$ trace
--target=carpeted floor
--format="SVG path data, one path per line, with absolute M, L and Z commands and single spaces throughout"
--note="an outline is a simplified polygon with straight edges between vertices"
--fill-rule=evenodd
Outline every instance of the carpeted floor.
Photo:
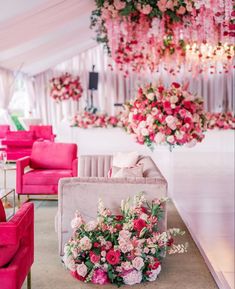
M 78 289 L 101 288 L 101 286 L 92 285 L 79 282 L 72 278 L 69 273 L 62 265 L 58 254 L 57 241 L 57 236 L 54 227 L 54 220 L 57 208 L 57 202 L 37 202 L 35 205 L 35 261 L 32 270 L 32 289 Z M 133 286 L 133 288 L 164 289 L 207 289 L 218 288 L 206 266 L 204 261 L 174 206 L 171 204 L 168 205 L 168 227 L 178 227 L 186 231 L 183 241 L 189 243 L 189 249 L 187 254 L 168 255 L 163 263 L 162 270 L 157 281 Z M 105 288 L 117 288 L 116 286 L 106 285 Z M 25 284 L 22 289 L 27 289 Z

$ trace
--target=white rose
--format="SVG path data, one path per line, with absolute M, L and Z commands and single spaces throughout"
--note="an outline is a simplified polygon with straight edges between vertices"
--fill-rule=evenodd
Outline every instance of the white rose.
M 148 136 L 149 134 L 149 133 L 148 129 L 144 128 L 141 129 L 141 134 L 144 136 Z
M 177 103 L 178 99 L 179 98 L 175 95 L 174 95 L 170 97 L 170 102 L 173 104 Z
M 71 255 L 69 256 L 65 255 L 63 259 L 65 265 L 70 271 L 75 272 L 76 270 L 76 265 L 74 260 L 72 256 Z
M 91 240 L 86 236 L 84 237 L 80 240 L 79 245 L 81 249 L 82 250 L 87 251 L 85 250 L 90 250 L 92 246 Z
M 76 213 L 76 217 L 71 221 L 71 225 L 72 229 L 78 229 L 84 222 L 81 216 L 77 211 Z
M 145 96 L 150 100 L 153 101 L 155 96 L 154 93 L 149 93 Z
M 176 131 L 175 135 L 178 140 L 182 140 L 184 136 L 184 132 Z
M 95 228 L 96 228 L 98 224 L 97 221 L 90 221 L 85 225 L 84 229 L 86 229 L 84 230 L 89 232 L 95 230 Z
M 159 132 L 155 135 L 154 140 L 156 144 L 158 144 L 163 143 L 165 140 L 165 135 L 163 133 Z
M 148 115 L 146 121 L 146 122 L 148 125 L 152 125 L 154 123 L 154 119 L 152 115 Z
M 153 107 L 151 113 L 153 115 L 157 115 L 158 111 L 159 110 L 155 107 Z
M 138 128 L 145 128 L 146 126 L 146 122 L 145 121 L 141 121 L 138 126 Z
M 167 142 L 171 144 L 174 144 L 175 140 L 173 135 L 169 135 L 171 136 L 167 136 Z

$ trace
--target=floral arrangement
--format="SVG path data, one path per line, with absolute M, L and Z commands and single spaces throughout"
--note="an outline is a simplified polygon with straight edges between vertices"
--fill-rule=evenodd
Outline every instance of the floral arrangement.
M 73 117 L 72 121 L 71 126 L 77 126 L 77 127 L 86 129 L 87 128 L 95 128 L 99 127 L 103 128 L 114 127 L 124 127 L 126 123 L 127 117 L 124 112 L 120 112 L 120 113 L 114 116 L 108 116 L 107 114 L 103 114 L 93 113 L 86 111 L 82 112 L 84 113 L 77 114 Z
M 132 205 L 128 199 L 126 202 L 122 201 L 121 208 L 121 215 L 115 215 L 108 209 L 106 209 L 101 201 L 99 202 L 98 215 L 97 220 L 86 223 L 80 214 L 76 212 L 76 217 L 71 223 L 74 232 L 70 240 L 65 244 L 64 253 L 64 264 L 75 278 L 84 282 L 89 282 L 103 285 L 109 283 L 113 283 L 119 286 L 124 284 L 131 285 L 147 281 L 155 281 L 161 270 L 161 262 L 166 253 L 183 253 L 187 251 L 187 244 L 175 244 L 173 236 L 184 234 L 178 229 L 170 229 L 164 232 L 160 231 L 160 224 L 164 213 L 163 209 L 165 200 L 155 200 L 150 204 L 146 202 L 142 194 L 136 196 Z
M 78 101 L 82 95 L 83 91 L 83 89 L 81 85 L 79 76 L 73 76 L 68 73 L 66 73 L 62 75 L 57 77 L 53 77 L 50 81 L 50 94 L 52 98 L 58 102 L 65 100 L 71 99 L 75 101 Z
M 232 112 L 229 112 L 225 113 L 208 113 L 206 114 L 207 120 L 207 125 L 208 129 L 216 129 L 214 128 L 221 129 L 235 129 L 235 117 Z
M 91 21 L 91 28 L 95 28 L 97 35 L 97 41 L 104 44 L 118 68 L 128 74 L 130 70 L 137 72 L 146 71 L 155 72 L 163 61 L 167 67 L 169 62 L 174 63 L 175 67 L 185 63 L 186 45 L 192 45 L 195 43 L 200 46 L 206 43 L 215 47 L 220 44 L 230 44 L 231 48 L 223 56 L 223 63 L 226 63 L 224 70 L 230 69 L 233 67 L 231 58 L 234 56 L 234 44 L 233 40 L 235 15 L 232 1 L 202 0 L 159 0 L 155 1 L 149 0 L 96 0 L 96 9 L 92 12 Z M 197 73 L 209 67 L 210 63 L 207 65 L 201 66 Z M 198 62 L 203 63 L 201 57 L 194 59 Z M 219 52 L 213 60 L 217 63 Z M 191 55 L 190 50 L 188 50 L 188 59 Z M 194 68 L 193 64 L 189 69 L 189 70 Z
M 203 132 L 206 128 L 206 117 L 203 108 L 203 100 L 200 98 L 193 95 L 187 91 L 186 87 L 174 82 L 167 89 L 162 85 L 158 85 L 148 84 L 139 88 L 136 99 L 126 104 L 126 107 L 129 112 L 129 122 L 127 128 L 128 132 L 135 135 L 137 141 L 141 144 L 146 144 L 150 147 L 153 147 L 153 144 L 160 144 L 165 143 L 171 146 L 178 145 L 182 145 L 186 144 L 190 147 L 203 140 L 204 136 Z

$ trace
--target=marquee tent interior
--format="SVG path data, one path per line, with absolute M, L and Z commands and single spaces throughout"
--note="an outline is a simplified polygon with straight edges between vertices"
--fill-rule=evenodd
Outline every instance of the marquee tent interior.
M 124 71 L 114 57 L 114 51 L 109 55 L 103 45 L 96 42 L 97 32 L 91 28 L 91 13 L 97 8 L 96 3 L 110 3 L 102 8 L 102 14 L 111 2 L 122 10 L 130 2 L 138 2 L 142 10 L 150 1 L 136 1 L 118 0 L 112 1 L 74 0 L 9 0 L 0 2 L 0 198 L 8 218 L 14 206 L 14 215 L 22 210 L 13 201 L 19 193 L 19 159 L 17 155 L 20 143 L 28 142 L 27 133 L 31 133 L 30 125 L 43 126 L 52 126 L 51 136 L 35 138 L 35 132 L 32 146 L 23 148 L 24 157 L 29 157 L 36 141 L 55 145 L 60 143 L 77 144 L 78 179 L 86 174 L 81 167 L 80 157 L 87 155 L 115 155 L 119 153 L 136 152 L 151 158 L 165 179 L 168 187 L 167 195 L 170 201 L 168 208 L 168 225 L 182 228 L 187 232 L 182 240 L 189 243 L 188 252 L 174 258 L 168 257 L 157 280 L 146 285 L 140 284 L 135 287 L 148 286 L 152 288 L 209 288 L 234 289 L 234 143 L 235 137 L 234 52 L 226 70 L 224 63 L 208 64 L 209 68 L 199 72 L 197 59 L 190 69 L 186 65 L 164 59 L 159 62 L 155 70 Z M 90 284 L 86 284 L 71 277 L 63 264 L 57 251 L 58 217 L 61 204 L 59 187 L 59 201 L 49 202 L 51 196 L 39 196 L 39 200 L 29 201 L 34 204 L 35 219 L 34 224 L 35 235 L 34 260 L 32 267 L 32 288 L 89 288 Z M 187 135 L 192 139 L 186 141 L 186 132 L 179 129 L 179 124 L 170 123 L 170 116 L 175 118 L 180 91 L 187 100 L 194 102 L 195 110 L 188 126 L 195 125 L 196 129 Z M 64 74 L 78 77 L 81 93 L 76 100 L 72 94 L 65 100 L 61 100 L 63 93 L 56 95 L 51 86 Z M 0 211 L 0 289 L 27 288 L 28 282 L 21 271 L 22 284 L 12 288 L 7 282 L 10 277 L 4 271 L 11 262 L 2 266 L 4 239 L 4 226 Z M 161 87 L 167 93 L 176 93 L 176 100 L 167 112 L 166 103 L 161 106 L 160 100 L 155 99 L 161 94 Z M 89 89 L 91 71 L 98 73 L 98 88 Z M 208 10 L 215 0 L 185 1 L 180 2 L 205 4 Z M 161 109 L 166 109 L 168 120 L 168 133 L 164 130 L 166 125 L 165 116 L 154 117 Z M 155 3 L 162 2 L 162 11 L 168 11 L 171 0 L 159 0 Z M 49 167 L 56 161 L 46 150 L 41 156 L 47 156 Z M 19 136 L 9 142 L 10 134 L 20 130 Z M 112 36 L 110 47 L 120 44 L 118 39 Z M 221 4 L 230 7 L 233 1 L 221 0 Z M 1 127 L 8 125 L 10 130 L 1 135 Z M 60 154 L 59 158 L 66 163 L 70 157 Z M 179 133 L 175 138 L 175 143 L 171 143 L 169 136 Z M 112 29 L 126 30 L 117 26 L 122 22 L 115 23 Z M 71 171 L 69 176 L 71 183 L 76 176 Z M 204 102 L 196 103 L 197 96 L 201 97 Z M 163 130 L 159 129 L 163 118 L 165 122 Z M 9 196 L 5 196 L 8 186 L 11 190 Z M 109 289 L 114 285 L 108 284 L 101 284 Z M 88 194 L 89 189 L 84 188 L 83 195 Z M 150 82 L 151 91 L 144 86 Z M 152 128 L 149 124 L 153 118 L 155 122 Z M 26 196 L 22 196 L 21 204 L 26 200 Z M 123 66 L 132 64 L 129 59 Z M 96 185 L 101 186 L 103 181 L 99 181 Z M 235 25 L 234 17 L 230 25 Z M 112 24 L 107 24 L 106 29 L 110 28 Z M 65 83 L 66 90 L 70 83 Z M 73 86 L 77 80 L 72 79 Z M 113 191 L 115 186 L 109 186 Z M 206 59 L 203 64 L 206 68 Z M 14 216 L 9 218 L 9 223 Z M 11 159 L 12 153 L 15 159 Z

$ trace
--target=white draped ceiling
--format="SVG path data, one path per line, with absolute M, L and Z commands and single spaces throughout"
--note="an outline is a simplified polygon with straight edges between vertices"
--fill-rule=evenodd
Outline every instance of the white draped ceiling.
M 89 29 L 91 12 L 94 7 L 94 0 L 7 0 L 0 4 L 0 67 L 15 71 L 19 71 L 31 75 L 35 75 L 39 73 L 96 45 L 96 43 L 93 39 L 92 31 Z

